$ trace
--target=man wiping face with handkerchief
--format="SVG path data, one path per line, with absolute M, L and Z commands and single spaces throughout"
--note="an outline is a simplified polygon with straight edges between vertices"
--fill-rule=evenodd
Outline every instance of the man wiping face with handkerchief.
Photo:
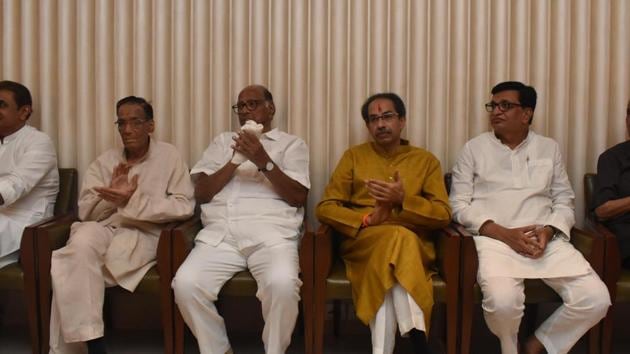
M 224 323 L 214 304 L 223 285 L 237 272 L 248 269 L 256 280 L 258 287 L 257 296 L 261 302 L 265 327 L 262 335 L 266 353 L 284 353 L 289 344 L 298 313 L 299 289 L 302 284 L 299 277 L 298 245 L 308 191 L 310 187 L 308 147 L 301 138 L 271 128 L 275 107 L 271 93 L 264 86 L 252 85 L 242 90 L 233 109 L 238 116 L 241 127 L 237 132 L 225 132 L 215 138 L 191 172 L 195 185 L 195 196 L 200 205 L 203 228 L 197 235 L 194 248 L 178 271 L 172 284 L 179 309 L 185 321 L 197 339 L 201 353 L 230 353 L 231 349 Z

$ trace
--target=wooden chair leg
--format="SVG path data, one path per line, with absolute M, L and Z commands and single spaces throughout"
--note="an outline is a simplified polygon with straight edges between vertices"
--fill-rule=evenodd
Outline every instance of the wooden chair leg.
M 310 278 L 303 275 L 303 284 L 301 289 L 302 307 L 302 317 L 303 321 L 305 354 L 313 354 L 314 320 L 313 318 L 314 314 L 313 293 L 313 282 L 312 277 Z
M 460 354 L 469 354 L 470 352 L 471 340 L 472 324 L 474 308 L 474 303 L 472 299 L 472 291 L 470 291 L 470 294 L 461 297 L 462 302 L 461 307 L 461 343 Z
M 588 354 L 600 354 L 601 346 L 601 321 L 589 330 L 587 339 L 588 345 Z
M 173 314 L 174 310 L 173 308 L 174 304 L 173 300 L 172 291 L 168 291 L 172 296 L 165 296 L 164 292 L 162 292 L 160 300 L 162 327 L 164 339 L 164 354 L 173 354 L 174 348 L 174 323 Z
M 315 286 L 314 294 L 315 294 L 313 302 L 313 322 L 314 326 L 313 331 L 313 354 L 323 354 L 326 309 L 325 289 L 322 289 L 322 287 Z
M 601 325 L 601 354 L 607 354 L 612 352 L 612 347 L 613 325 L 613 315 L 614 303 L 609 309 L 606 317 L 602 320 Z
M 173 335 L 174 343 L 174 354 L 184 354 L 185 334 L 185 323 L 180 313 L 176 304 L 175 303 L 174 312 L 174 327 L 173 325 L 174 331 Z
M 52 292 L 49 273 L 45 276 L 49 281 L 40 281 L 39 299 L 40 313 L 40 339 L 41 343 L 40 350 L 40 354 L 47 354 L 49 351 L 51 307 L 52 303 Z
M 303 298 L 302 305 L 303 313 L 302 320 L 304 332 L 304 344 L 305 354 L 313 354 L 313 333 L 314 329 L 313 322 L 313 304 L 312 299 L 307 300 L 306 298 Z
M 34 267 L 29 271 L 24 273 L 24 300 L 27 310 L 28 325 L 29 329 L 31 344 L 31 349 L 33 354 L 39 354 L 42 349 L 39 312 L 39 304 L 37 300 L 36 282 L 34 278 Z

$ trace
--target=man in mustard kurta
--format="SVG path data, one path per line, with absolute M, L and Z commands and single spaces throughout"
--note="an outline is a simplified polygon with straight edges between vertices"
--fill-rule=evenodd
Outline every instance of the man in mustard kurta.
M 439 161 L 428 151 L 410 145 L 400 135 L 406 123 L 405 106 L 400 97 L 392 93 L 381 93 L 369 97 L 363 105 L 361 112 L 373 141 L 353 147 L 345 152 L 332 176 L 316 211 L 318 219 L 345 236 L 341 243 L 340 252 L 346 265 L 347 276 L 352 285 L 353 298 L 358 318 L 371 327 L 373 354 L 388 354 L 393 352 L 397 324 L 401 335 L 411 337 L 415 353 L 429 353 L 426 332 L 429 326 L 433 299 L 430 267 L 435 257 L 434 247 L 429 237 L 428 230 L 446 226 L 452 217 Z

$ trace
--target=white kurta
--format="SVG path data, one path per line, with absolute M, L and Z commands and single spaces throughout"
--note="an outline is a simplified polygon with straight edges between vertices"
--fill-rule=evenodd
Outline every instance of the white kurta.
M 54 211 L 54 205 L 59 188 L 59 178 L 57 166 L 57 158 L 53 142 L 47 135 L 27 125 L 16 132 L 4 138 L 0 143 L 0 194 L 4 200 L 4 204 L 0 208 L 0 268 L 8 264 L 8 258 L 3 258 L 19 250 L 23 229 L 27 226 L 52 215 Z
M 89 167 L 85 174 L 78 204 L 79 208 L 79 218 L 83 221 L 96 221 L 103 226 L 116 229 L 115 236 L 104 255 L 106 267 L 118 284 L 129 291 L 133 291 L 146 272 L 154 265 L 159 235 L 164 224 L 173 221 L 186 219 L 192 215 L 195 203 L 193 197 L 194 191 L 186 163 L 182 159 L 176 148 L 172 145 L 152 139 L 147 153 L 141 161 L 130 168 L 129 177 L 139 175 L 137 189 L 124 207 L 117 208 L 111 203 L 102 199 L 93 188 L 109 186 L 114 167 L 126 161 L 122 148 L 111 149 L 100 156 Z M 73 224 L 73 231 L 79 228 Z M 58 255 L 63 249 L 54 252 Z
M 226 353 L 230 347 L 224 322 L 214 304 L 222 287 L 236 272 L 248 269 L 256 281 L 258 288 L 256 295 L 261 302 L 265 325 L 262 336 L 266 353 L 273 354 L 284 353 L 289 345 L 298 313 L 299 289 L 302 283 L 299 276 L 298 240 L 303 219 L 303 208 L 292 207 L 280 197 L 263 172 L 259 171 L 249 159 L 239 166 L 230 180 L 209 202 L 201 205 L 203 229 L 197 234 L 195 246 L 178 271 L 173 281 L 175 300 L 184 319 L 197 339 L 200 353 Z M 308 148 L 302 139 L 275 129 L 263 134 L 260 138 L 263 147 L 278 168 L 288 176 L 305 187 L 310 188 Z M 190 173 L 213 174 L 231 160 L 233 153 L 232 146 L 234 133 L 224 133 L 215 138 Z
M 588 273 L 591 268 L 587 261 L 569 242 L 570 230 L 574 223 L 574 195 L 562 159 L 558 144 L 553 140 L 530 131 L 526 139 L 513 150 L 505 145 L 491 132 L 484 133 L 466 143 L 453 169 L 450 199 L 455 221 L 462 224 L 473 234 L 479 257 L 479 276 L 502 276 L 518 278 L 546 278 L 574 276 Z M 562 232 L 550 242 L 541 258 L 533 259 L 521 256 L 503 242 L 478 234 L 479 229 L 486 220 L 491 220 L 505 227 L 512 228 L 535 224 L 552 226 Z
M 239 166 L 231 180 L 213 198 L 211 202 L 201 205 L 201 219 L 204 227 L 197 236 L 196 241 L 216 246 L 229 234 L 233 236 L 240 248 L 250 247 L 263 243 L 270 245 L 283 240 L 297 240 L 300 234 L 300 228 L 303 221 L 304 209 L 290 206 L 278 195 L 270 181 L 257 168 L 251 161 L 246 161 Z M 260 139 L 265 150 L 276 165 L 289 177 L 310 189 L 308 148 L 303 140 L 295 136 L 274 129 L 263 134 Z M 226 164 L 232 157 L 233 131 L 218 135 L 205 151 L 201 159 L 191 170 L 191 174 L 202 173 L 213 174 Z
M 190 217 L 194 210 L 193 188 L 187 166 L 174 146 L 152 139 L 147 154 L 129 169 L 129 179 L 139 175 L 137 188 L 125 206 L 120 208 L 101 198 L 93 187 L 109 187 L 114 167 L 127 162 L 122 148 L 112 149 L 99 156 L 89 167 L 85 174 L 79 201 L 79 218 L 83 221 L 72 224 L 70 239 L 66 246 L 53 252 L 51 263 L 51 276 L 53 288 L 53 296 L 50 327 L 50 353 L 81 353 L 85 346 L 82 342 L 103 336 L 104 326 L 102 315 L 105 286 L 118 285 L 133 292 L 144 275 L 155 263 L 159 235 L 165 223 Z

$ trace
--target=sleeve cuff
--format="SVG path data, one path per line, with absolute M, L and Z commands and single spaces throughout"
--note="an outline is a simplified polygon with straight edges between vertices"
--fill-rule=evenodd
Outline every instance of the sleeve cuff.
M 1 194 L 4 201 L 3 207 L 14 203 L 16 199 L 15 192 L 11 186 L 11 184 L 5 181 L 0 181 L 0 196 Z

